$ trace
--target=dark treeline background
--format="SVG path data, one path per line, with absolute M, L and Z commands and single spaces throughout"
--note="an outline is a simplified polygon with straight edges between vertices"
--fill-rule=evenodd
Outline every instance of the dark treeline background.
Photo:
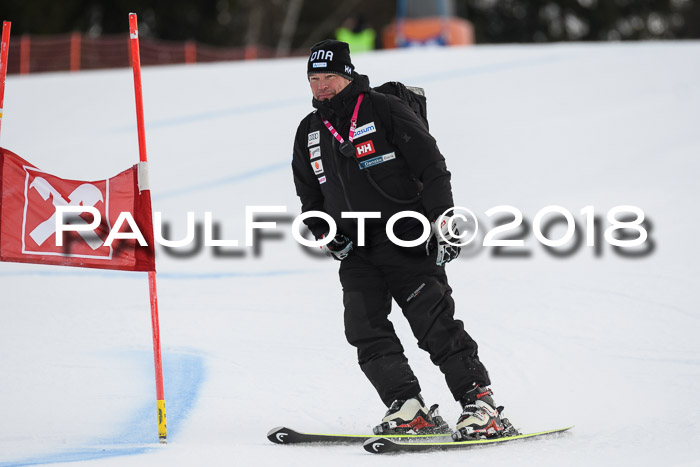
M 93 36 L 122 33 L 128 30 L 127 14 L 132 11 L 139 15 L 140 34 L 145 37 L 167 40 L 194 40 L 211 45 L 226 46 L 254 45 L 275 48 L 281 53 L 307 48 L 317 41 L 333 35 L 333 31 L 350 15 L 361 14 L 377 32 L 393 20 L 397 7 L 394 0 L 354 0 L 334 1 L 290 0 L 1 0 L 0 5 L 0 19 L 12 21 L 12 34 L 61 34 L 77 31 Z M 530 42 L 671 39 L 687 39 L 700 38 L 700 0 L 454 0 L 450 8 L 452 13 L 473 22 L 477 43 L 521 43 Z

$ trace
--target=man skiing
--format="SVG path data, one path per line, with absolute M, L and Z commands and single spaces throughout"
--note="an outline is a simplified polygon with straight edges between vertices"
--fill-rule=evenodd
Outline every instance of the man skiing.
M 322 250 L 340 262 L 339 275 L 343 290 L 345 334 L 349 343 L 357 348 L 359 365 L 389 409 L 374 434 L 444 432 L 447 427 L 435 413 L 436 405 L 428 409 L 420 393 L 422 389 L 404 354 L 404 350 L 388 318 L 393 298 L 401 308 L 421 348 L 429 353 L 432 361 L 444 373 L 448 387 L 463 409 L 455 427 L 458 438 L 502 436 L 506 428 L 492 397 L 488 372 L 478 357 L 477 344 L 465 331 L 462 321 L 454 319 L 454 303 L 443 265 L 458 256 L 460 248 L 450 244 L 459 233 L 449 229 L 450 219 L 441 215 L 453 206 L 449 171 L 427 126 L 402 99 L 370 90 L 368 77 L 355 72 L 346 42 L 327 40 L 312 46 L 307 69 L 315 110 L 302 120 L 296 133 L 292 166 L 297 193 L 301 200 L 302 212 L 321 211 L 331 216 L 337 227 L 337 234 Z M 423 214 L 431 223 L 431 235 L 426 244 L 415 247 L 402 247 L 389 240 L 386 233 L 387 219 L 400 211 L 412 211 Z M 414 240 L 423 234 L 423 225 L 416 219 L 404 218 L 394 224 L 393 231 L 400 240 Z M 320 218 L 310 217 L 304 221 L 317 239 L 328 237 L 329 225 Z M 358 219 L 357 213 L 380 212 L 382 217 Z

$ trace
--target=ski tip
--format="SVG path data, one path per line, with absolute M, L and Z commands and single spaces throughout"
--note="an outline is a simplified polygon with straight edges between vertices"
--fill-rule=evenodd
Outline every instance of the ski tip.
M 280 426 L 278 427 L 272 428 L 272 429 L 268 431 L 267 435 L 268 437 L 271 435 L 272 435 L 280 430 L 284 429 L 284 427 Z
M 380 437 L 374 437 L 369 439 L 364 442 L 363 447 L 366 451 L 375 454 L 389 452 L 393 451 L 396 444 L 392 441 L 386 438 Z
M 285 438 L 294 431 L 282 426 L 271 429 L 267 434 L 267 439 L 272 442 L 278 444 L 285 444 Z

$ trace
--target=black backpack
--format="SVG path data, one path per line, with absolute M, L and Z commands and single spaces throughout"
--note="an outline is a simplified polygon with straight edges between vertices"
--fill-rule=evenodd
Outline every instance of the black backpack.
M 371 89 L 380 94 L 387 94 L 397 96 L 408 105 L 424 124 L 425 128 L 429 131 L 429 125 L 427 117 L 427 99 L 423 88 L 417 87 L 407 86 L 399 82 L 391 81 Z M 388 102 L 383 98 L 384 103 L 387 107 L 387 115 L 388 113 Z
M 381 105 L 385 106 L 384 116 L 391 116 L 389 104 L 386 95 L 393 95 L 398 97 L 410 107 L 424 125 L 426 130 L 430 130 L 427 117 L 427 100 L 423 88 L 407 86 L 399 82 L 391 81 L 371 89 L 370 97 L 376 96 L 375 101 L 381 101 Z M 372 186 L 383 196 L 393 202 L 401 204 L 413 204 L 421 199 L 422 185 L 414 176 L 418 194 L 413 198 L 404 200 L 395 198 L 383 191 L 373 179 L 369 169 L 365 169 L 365 175 Z M 393 139 L 393 131 L 390 120 L 384 123 L 387 132 Z

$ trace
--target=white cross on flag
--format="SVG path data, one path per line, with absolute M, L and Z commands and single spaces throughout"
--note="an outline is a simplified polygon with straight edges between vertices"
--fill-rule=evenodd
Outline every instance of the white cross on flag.
M 155 271 L 150 191 L 139 189 L 138 164 L 109 179 L 89 182 L 62 179 L 38 169 L 10 151 L 0 148 L 0 261 L 6 261 L 136 271 Z M 56 233 L 56 209 L 60 206 L 87 207 L 98 209 L 101 221 L 96 229 L 63 232 L 60 243 Z M 116 239 L 109 247 L 104 243 L 121 212 L 129 212 L 148 246 L 141 246 L 136 239 Z M 87 225 L 94 221 L 90 213 L 64 215 L 64 223 L 72 226 Z

